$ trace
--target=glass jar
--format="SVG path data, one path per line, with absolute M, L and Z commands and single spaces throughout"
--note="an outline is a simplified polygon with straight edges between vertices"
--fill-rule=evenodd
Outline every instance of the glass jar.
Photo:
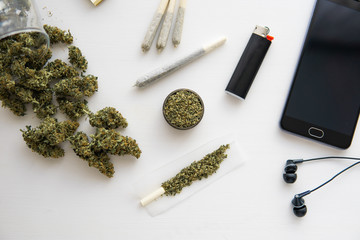
M 41 22 L 39 13 L 36 5 L 34 1 L 30 0 L 0 0 L 0 40 L 7 37 L 17 34 L 22 33 L 34 32 L 38 32 L 39 40 L 40 45 L 45 44 L 49 47 L 49 38 L 44 29 Z

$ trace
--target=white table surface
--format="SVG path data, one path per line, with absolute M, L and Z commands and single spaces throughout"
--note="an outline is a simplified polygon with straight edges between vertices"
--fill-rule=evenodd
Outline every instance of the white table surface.
M 279 121 L 288 92 L 301 47 L 314 4 L 314 0 L 250 0 L 189 0 L 184 27 L 182 44 L 176 49 L 170 43 L 161 54 L 157 53 L 154 46 L 146 55 L 141 52 L 140 45 L 159 1 L 132 0 L 128 1 L 106 0 L 95 8 L 88 0 L 67 0 L 59 1 L 37 0 L 44 23 L 71 30 L 75 38 L 74 44 L 80 47 L 89 62 L 88 72 L 99 77 L 99 92 L 89 99 L 89 108 L 95 111 L 107 106 L 114 106 L 128 119 L 129 127 L 121 133 L 136 138 L 143 152 L 141 158 L 123 157 L 112 157 L 116 173 L 112 179 L 108 179 L 75 155 L 67 143 L 63 145 L 66 151 L 65 157 L 60 159 L 45 159 L 28 149 L 23 140 L 19 130 L 28 125 L 38 126 L 39 120 L 31 113 L 22 118 L 13 116 L 8 110 L 0 108 L 0 240 L 115 239 L 354 239 L 359 239 L 358 216 L 360 212 L 359 168 L 352 170 L 321 190 L 306 197 L 308 215 L 301 219 L 294 216 L 290 202 L 294 194 L 313 188 L 349 164 L 341 161 L 308 163 L 299 166 L 297 182 L 290 186 L 282 181 L 282 172 L 286 160 L 290 158 L 307 158 L 331 155 L 360 156 L 360 133 L 358 128 L 351 147 L 344 151 L 289 134 L 280 129 Z M 165 213 L 152 218 L 139 204 L 133 192 L 133 183 L 145 174 L 193 150 L 211 140 L 232 132 L 239 134 L 242 149 L 248 156 L 243 166 Z M 269 26 L 275 38 L 252 87 L 245 101 L 240 101 L 224 93 L 225 88 L 256 24 Z M 199 93 L 206 106 L 205 116 L 199 126 L 189 131 L 177 131 L 166 124 L 161 112 L 162 103 L 168 93 L 183 86 Z M 223 35 L 229 38 L 225 45 L 178 72 L 146 89 L 140 91 L 132 87 L 137 78 L 151 70 L 174 60 Z M 56 53 L 66 58 L 66 50 L 60 50 Z M 82 119 L 83 129 L 91 130 Z

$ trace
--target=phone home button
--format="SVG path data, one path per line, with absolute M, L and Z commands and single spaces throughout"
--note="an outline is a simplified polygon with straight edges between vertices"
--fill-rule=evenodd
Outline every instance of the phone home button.
M 319 139 L 324 137 L 324 131 L 320 129 L 314 127 L 310 127 L 312 128 L 309 128 L 308 132 L 310 136 L 317 138 L 319 138 Z

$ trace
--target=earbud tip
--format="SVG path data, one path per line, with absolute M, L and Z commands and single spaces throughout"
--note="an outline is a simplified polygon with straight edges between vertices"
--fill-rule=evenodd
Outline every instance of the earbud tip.
M 293 210 L 294 214 L 298 217 L 303 217 L 305 216 L 307 212 L 307 208 L 306 205 L 304 205 L 300 207 L 294 207 Z
M 293 183 L 295 182 L 297 178 L 297 174 L 293 173 L 283 173 L 283 178 L 286 183 Z
M 295 164 L 288 164 L 290 165 L 286 165 L 284 169 L 285 172 L 288 173 L 295 173 L 297 170 L 297 165 Z

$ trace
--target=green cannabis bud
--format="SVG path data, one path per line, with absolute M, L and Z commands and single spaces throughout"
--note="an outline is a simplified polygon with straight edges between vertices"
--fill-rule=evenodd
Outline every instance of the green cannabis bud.
M 113 108 L 105 108 L 94 114 L 90 111 L 84 98 L 92 96 L 98 89 L 98 78 L 92 75 L 84 75 L 88 62 L 83 56 L 79 48 L 73 46 L 69 47 L 69 57 L 70 65 L 59 59 L 48 62 L 52 56 L 52 52 L 47 46 L 44 35 L 36 32 L 22 33 L 9 37 L 0 40 L 0 99 L 2 106 L 8 108 L 17 116 L 24 116 L 26 112 L 26 105 L 31 104 L 34 112 L 38 118 L 43 120 L 37 128 L 27 126 L 25 130 L 21 130 L 23 138 L 28 147 L 42 156 L 56 158 L 64 156 L 64 151 L 59 144 L 65 141 L 69 141 L 76 155 L 88 162 L 89 166 L 97 168 L 102 173 L 108 177 L 112 177 L 114 173 L 114 167 L 110 160 L 108 154 L 117 155 L 123 155 L 127 154 L 140 157 L 141 152 L 135 140 L 129 137 L 122 136 L 115 131 L 105 130 L 121 127 L 125 128 L 127 123 L 120 113 Z M 60 43 L 70 44 L 74 41 L 71 34 L 56 27 L 44 25 L 44 29 L 49 35 L 51 44 Z M 98 128 L 96 133 L 90 141 L 86 134 L 81 132 L 74 134 L 79 125 L 76 121 L 84 115 L 89 115 L 91 125 Z M 71 120 L 60 122 L 52 117 L 59 109 Z M 53 99 L 55 95 L 57 104 Z
M 9 108 L 15 115 L 20 116 L 24 116 L 26 111 L 25 101 L 24 103 L 17 95 L 16 92 L 16 85 L 12 78 L 10 74 L 5 73 L 1 73 L 3 74 L 0 74 L 0 99 L 2 102 L 2 106 L 5 107 Z M 21 95 L 19 92 L 18 93 Z
M 2 102 L 2 106 L 8 108 L 16 115 L 21 116 L 25 115 L 26 109 L 25 104 L 30 103 L 37 104 L 36 99 L 34 99 L 34 91 L 39 91 L 49 88 L 49 73 L 41 69 L 51 56 L 51 52 L 44 43 L 42 34 L 33 32 L 31 33 L 22 33 L 0 40 L 0 91 L 0 99 Z
M 15 115 L 20 116 L 24 116 L 26 111 L 26 108 L 25 103 L 20 100 L 13 95 L 6 91 L 2 89 L 0 89 L 0 99 L 2 102 L 2 107 L 5 107 L 12 111 Z
M 52 56 L 52 51 L 47 47 L 48 46 L 44 44 L 42 45 L 36 49 L 28 49 L 24 48 L 23 50 L 27 50 L 28 54 L 28 56 L 27 56 L 29 60 L 27 64 L 26 65 L 27 67 L 32 69 L 41 70 L 43 67 Z
M 223 145 L 213 152 L 207 155 L 202 159 L 198 161 L 195 161 L 188 166 L 181 170 L 176 176 L 165 182 L 161 185 L 165 192 L 164 194 L 168 196 L 173 196 L 181 192 L 184 187 L 190 186 L 193 182 L 197 180 L 201 180 L 215 173 L 219 169 L 220 165 L 227 156 L 225 153 L 226 150 L 230 148 L 229 144 Z
M 20 84 L 25 87 L 32 90 L 36 90 L 39 91 L 49 89 L 49 86 L 51 75 L 52 74 L 44 69 L 40 70 L 32 71 L 29 69 L 26 71 L 27 77 L 28 78 L 24 78 L 19 81 L 19 85 Z
M 89 166 L 96 168 L 103 174 L 110 178 L 114 173 L 114 167 L 109 158 L 107 154 L 116 155 L 125 155 L 129 154 L 138 158 L 140 157 L 141 151 L 136 143 L 136 141 L 129 137 L 122 136 L 114 130 L 107 130 L 103 128 L 98 128 L 96 134 L 90 136 L 91 142 L 85 133 L 79 132 L 69 138 L 70 143 L 72 148 L 77 156 L 88 162 Z
M 95 152 L 99 152 L 104 151 L 109 154 L 122 156 L 123 155 L 131 155 L 137 158 L 139 158 L 141 154 L 141 151 L 137 144 L 135 140 L 130 137 L 124 136 L 112 129 L 108 130 L 104 128 L 98 128 L 96 134 L 91 135 L 92 141 L 92 148 Z
M 25 88 L 21 86 L 15 86 L 13 91 L 18 99 L 25 103 L 32 103 L 37 101 L 34 98 L 34 91 L 30 89 Z
M 51 45 L 52 44 L 55 44 L 60 42 L 68 44 L 72 44 L 73 42 L 73 37 L 68 29 L 68 32 L 62 30 L 54 26 L 44 25 L 44 29 L 49 36 Z
M 57 106 L 53 105 L 55 104 L 50 103 L 42 105 L 37 103 L 33 103 L 33 110 L 36 115 L 39 119 L 44 119 L 47 117 L 49 117 L 55 115 L 57 111 Z
M 34 92 L 33 96 L 35 100 L 33 102 L 33 110 L 36 115 L 39 119 L 45 119 L 46 117 L 53 116 L 57 111 L 57 106 L 54 105 L 52 101 L 53 99 L 53 95 L 51 89 L 46 89 L 48 90 L 38 91 L 32 91 Z
M 30 126 L 26 126 L 26 130 L 21 130 L 24 140 L 29 148 L 41 155 L 47 158 L 47 157 L 58 158 L 64 156 L 64 150 L 57 144 L 59 144 L 65 141 L 74 134 L 79 125 L 77 122 L 68 121 L 60 122 L 53 118 L 47 117 L 38 127 L 34 129 Z
M 100 110 L 95 114 L 90 114 L 89 117 L 89 121 L 91 126 L 99 128 L 111 129 L 115 129 L 120 127 L 125 128 L 129 125 L 128 124 L 126 120 L 122 115 L 122 114 L 112 107 L 107 107 L 101 110 Z
M 9 91 L 13 90 L 15 87 L 15 81 L 13 80 L 11 75 L 7 73 L 3 73 L 1 74 L 0 75 L 0 88 L 4 90 Z
M 60 59 L 56 59 L 56 60 L 47 64 L 44 69 L 49 72 L 51 73 L 51 79 L 59 79 L 70 78 L 74 77 L 79 76 L 79 74 L 77 70 L 73 67 L 67 64 L 61 60 Z
M 73 46 L 70 46 L 68 47 L 69 51 L 69 60 L 72 65 L 79 69 L 83 71 L 85 71 L 87 70 L 88 62 L 82 54 L 81 50 L 77 47 Z
M 78 132 L 73 136 L 69 138 L 69 142 L 71 143 L 71 146 L 76 154 L 78 156 L 84 160 L 88 162 L 89 167 L 93 167 L 98 169 L 101 173 L 110 178 L 113 177 L 115 170 L 114 172 L 114 167 L 112 163 L 111 164 L 110 159 L 107 154 L 103 151 L 97 152 L 95 153 L 91 148 L 91 144 L 86 134 L 82 132 Z
M 89 111 L 86 100 L 71 100 L 64 98 L 60 98 L 57 98 L 57 103 L 58 101 L 60 111 L 63 113 L 72 120 L 75 121 L 76 121 L 81 117 L 88 113 Z
M 86 96 L 86 97 L 90 97 L 91 96 L 98 90 L 98 86 L 97 77 L 91 75 L 87 75 L 89 76 L 81 77 L 77 76 L 72 78 L 64 79 L 55 84 L 54 89 L 56 95 L 61 97 L 70 97 L 76 99 L 80 99 Z

